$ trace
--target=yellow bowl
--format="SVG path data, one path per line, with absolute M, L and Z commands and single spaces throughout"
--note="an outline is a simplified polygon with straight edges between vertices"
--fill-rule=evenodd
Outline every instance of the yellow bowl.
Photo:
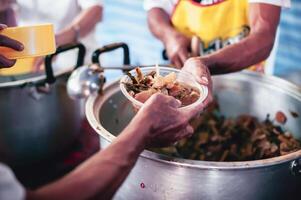
M 41 25 L 28 26 L 20 27 L 15 27 L 4 29 L 0 34 L 4 35 L 16 40 L 20 41 L 24 46 L 24 50 L 20 52 L 11 49 L 6 47 L 0 47 L 0 52 L 6 57 L 10 59 L 17 59 L 42 56 L 54 53 L 56 49 L 54 31 L 53 24 L 43 24 Z

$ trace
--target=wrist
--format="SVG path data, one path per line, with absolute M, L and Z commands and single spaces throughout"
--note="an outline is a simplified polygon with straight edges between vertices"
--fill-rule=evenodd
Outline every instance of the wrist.
M 214 64 L 212 61 L 212 59 L 210 59 L 210 56 L 201 56 L 203 57 L 199 57 L 201 62 L 204 64 L 202 65 L 204 65 L 210 69 L 210 66 L 211 68 Z
M 65 31 L 66 30 L 62 31 L 55 35 L 56 48 L 57 47 L 59 47 L 60 46 L 68 43 L 68 37 L 65 35 L 69 35 L 68 34 L 67 30 Z
M 140 120 L 140 118 L 137 120 L 134 118 L 124 131 L 123 135 L 124 135 L 129 138 L 130 138 L 132 145 L 142 150 L 144 150 L 147 145 L 149 140 L 150 130 L 151 130 L 150 125 L 151 124 L 147 123 L 147 120 Z
M 77 42 L 80 36 L 80 27 L 77 25 L 73 25 L 61 31 L 57 34 L 56 35 L 56 45 L 58 46 L 70 43 Z
M 74 38 L 73 36 L 74 39 L 73 40 L 74 42 L 78 42 L 80 37 L 80 26 L 77 24 L 75 24 L 71 26 L 71 30 L 73 31 Z

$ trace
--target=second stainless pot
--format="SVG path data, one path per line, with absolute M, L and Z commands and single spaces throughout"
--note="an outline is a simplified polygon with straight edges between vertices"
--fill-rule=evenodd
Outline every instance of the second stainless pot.
M 66 90 L 66 83 L 70 73 L 71 72 L 53 73 L 51 65 L 52 58 L 58 54 L 73 49 L 78 49 L 79 53 L 77 62 L 77 66 L 82 66 L 85 53 L 85 47 L 79 43 L 58 48 L 56 53 L 46 58 L 46 75 L 42 75 L 30 74 L 22 76 L 12 77 L 0 77 L 0 128 L 0 160 L 12 166 L 22 166 L 44 161 L 57 156 L 61 152 L 69 148 L 79 133 L 81 121 L 83 117 L 81 110 L 82 104 L 80 100 L 73 100 L 68 97 Z

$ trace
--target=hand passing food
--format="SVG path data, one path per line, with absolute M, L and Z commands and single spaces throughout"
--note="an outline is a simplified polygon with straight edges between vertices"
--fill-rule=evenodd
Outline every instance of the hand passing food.
M 207 105 L 208 104 L 212 101 L 213 98 L 212 93 L 212 81 L 209 69 L 208 68 L 202 61 L 200 57 L 192 57 L 194 58 L 189 58 L 185 63 L 182 69 L 182 70 L 191 74 L 195 77 L 197 81 L 203 85 L 205 85 L 208 87 L 209 91 L 207 98 L 204 103 Z
M 203 105 L 199 105 L 191 109 L 187 109 L 183 110 L 179 109 L 181 103 L 174 98 L 163 94 L 158 93 L 151 96 L 145 103 L 134 118 L 131 123 L 135 123 L 136 126 L 142 126 L 150 131 L 146 131 L 148 135 L 146 135 L 147 139 L 147 146 L 155 147 L 161 146 L 165 146 L 173 143 L 183 138 L 191 136 L 193 133 L 193 128 L 189 125 L 189 121 L 195 116 L 203 109 Z

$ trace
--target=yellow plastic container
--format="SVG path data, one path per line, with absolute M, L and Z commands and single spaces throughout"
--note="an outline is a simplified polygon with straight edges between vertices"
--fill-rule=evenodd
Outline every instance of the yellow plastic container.
M 33 67 L 34 61 L 35 58 L 27 58 L 23 59 L 18 59 L 13 67 L 9 68 L 0 69 L 0 75 L 5 76 L 13 75 L 17 75 L 29 73 L 33 71 Z
M 20 52 L 4 47 L 0 47 L 0 52 L 6 57 L 12 59 L 17 59 L 16 64 L 12 68 L 6 69 L 0 69 L 0 75 L 12 75 L 28 73 L 32 71 L 33 67 L 34 58 L 37 57 L 47 55 L 54 53 L 56 49 L 55 40 L 54 29 L 52 24 L 43 24 L 41 25 L 28 26 L 20 27 L 15 27 L 4 29 L 0 34 L 5 35 L 13 39 L 20 41 L 24 46 L 24 50 Z

